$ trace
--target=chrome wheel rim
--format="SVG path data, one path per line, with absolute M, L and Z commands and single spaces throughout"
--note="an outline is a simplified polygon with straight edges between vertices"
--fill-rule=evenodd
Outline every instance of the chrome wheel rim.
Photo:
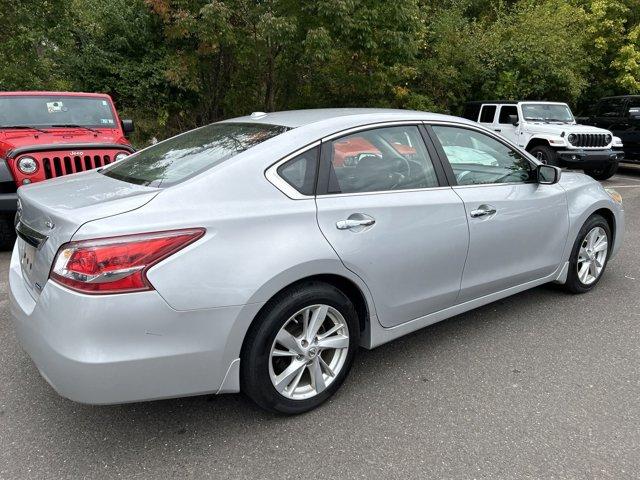
M 269 361 L 269 372 L 272 383 L 278 393 L 290 399 L 301 400 L 314 397 L 330 386 L 344 367 L 349 349 L 349 332 L 346 320 L 335 308 L 321 303 L 303 308 L 288 319 L 280 329 L 271 347 Z
M 577 267 L 578 278 L 582 284 L 589 285 L 595 282 L 599 277 L 604 267 L 608 252 L 608 238 L 605 230 L 601 227 L 595 227 L 587 233 L 581 244 L 578 256 Z

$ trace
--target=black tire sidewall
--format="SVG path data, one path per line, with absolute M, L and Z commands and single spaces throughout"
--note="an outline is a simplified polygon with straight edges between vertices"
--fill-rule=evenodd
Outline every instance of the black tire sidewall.
M 590 291 L 599 283 L 605 272 L 608 263 L 612 245 L 612 232 L 607 222 L 602 216 L 595 214 L 588 218 L 581 228 L 574 244 L 570 258 L 569 266 L 569 270 L 565 287 L 570 291 L 574 293 L 584 293 Z M 577 263 L 580 247 L 587 234 L 595 227 L 600 227 L 604 229 L 607 235 L 608 248 L 607 255 L 603 268 L 599 276 L 592 284 L 586 285 L 579 280 L 577 272 Z
M 356 311 L 351 301 L 337 288 L 321 282 L 310 282 L 293 288 L 276 297 L 256 320 L 247 335 L 241 357 L 241 390 L 261 407 L 269 411 L 284 414 L 296 414 L 303 413 L 319 406 L 336 392 L 348 374 L 359 343 L 359 324 Z M 288 399 L 277 392 L 271 381 L 269 373 L 269 356 L 271 347 L 279 330 L 290 317 L 303 308 L 318 303 L 330 305 L 341 313 L 348 325 L 350 342 L 345 364 L 335 380 L 320 394 L 312 398 L 303 400 L 294 400 Z
M 587 174 L 593 178 L 601 181 L 606 180 L 612 177 L 617 172 L 619 164 L 618 162 L 614 162 L 614 163 L 608 166 L 601 170 L 594 170 L 586 171 Z
M 543 163 L 553 166 L 558 166 L 557 156 L 555 151 L 550 147 L 543 145 L 538 146 L 534 147 L 530 150 L 530 154 L 537 158 L 537 152 L 541 152 L 544 158 Z

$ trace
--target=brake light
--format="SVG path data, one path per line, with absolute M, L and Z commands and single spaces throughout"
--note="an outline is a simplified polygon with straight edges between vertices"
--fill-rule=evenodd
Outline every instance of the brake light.
M 201 228 L 190 229 L 148 233 L 73 242 L 62 245 L 54 260 L 50 275 L 51 279 L 71 289 L 85 293 L 100 294 L 135 292 L 154 289 L 145 275 L 149 268 L 202 237 L 205 231 Z

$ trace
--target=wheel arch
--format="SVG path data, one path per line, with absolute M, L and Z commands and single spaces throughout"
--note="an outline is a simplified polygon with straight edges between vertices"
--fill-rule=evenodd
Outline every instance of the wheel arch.
M 611 242 L 614 243 L 616 238 L 616 220 L 615 215 L 611 209 L 605 208 L 601 208 L 594 211 L 589 217 L 595 215 L 599 215 L 603 217 L 606 221 L 609 226 L 612 236 Z
M 316 281 L 325 283 L 333 286 L 343 292 L 350 300 L 354 305 L 359 320 L 361 338 L 369 333 L 371 313 L 373 309 L 371 302 L 361 286 L 357 284 L 354 280 L 346 276 L 334 273 L 319 273 L 300 278 L 282 287 L 271 296 L 257 312 L 247 329 L 247 333 L 264 313 L 277 299 L 277 298 L 288 290 L 305 283 Z M 243 347 L 246 339 L 246 333 L 243 340 Z
M 546 147 L 552 148 L 548 140 L 544 138 L 540 137 L 532 137 L 528 142 L 525 148 L 525 150 L 529 152 L 534 148 L 538 146 L 548 146 Z

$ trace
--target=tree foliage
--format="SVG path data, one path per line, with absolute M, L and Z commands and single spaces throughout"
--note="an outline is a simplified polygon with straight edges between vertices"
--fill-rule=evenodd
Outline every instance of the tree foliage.
M 292 0 L 46 0 L 6 0 L 0 10 L 0 89 L 61 89 L 110 92 L 122 112 L 135 118 L 139 126 L 137 142 L 144 142 L 153 136 L 162 137 L 219 119 L 258 110 L 347 106 L 376 106 L 410 108 L 458 113 L 466 100 L 492 98 L 561 100 L 585 108 L 602 95 L 640 92 L 640 0 L 330 0 L 303 2 Z

